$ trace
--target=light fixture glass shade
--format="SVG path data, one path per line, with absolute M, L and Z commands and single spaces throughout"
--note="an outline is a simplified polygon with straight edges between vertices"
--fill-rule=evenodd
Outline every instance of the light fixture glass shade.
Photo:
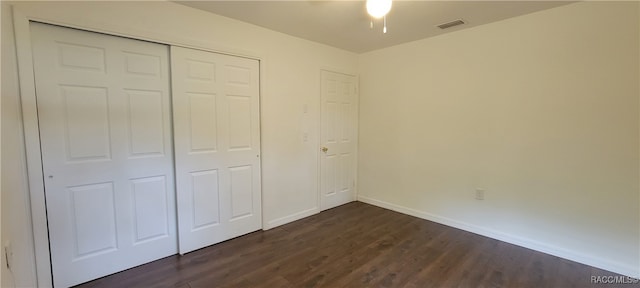
M 392 4 L 392 0 L 366 0 L 366 5 L 367 11 L 372 17 L 376 18 L 380 18 L 384 16 L 390 11 Z

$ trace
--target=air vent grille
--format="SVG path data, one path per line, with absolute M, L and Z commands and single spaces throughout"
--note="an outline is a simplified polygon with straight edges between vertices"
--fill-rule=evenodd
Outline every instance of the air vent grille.
M 441 29 L 445 29 L 460 25 L 465 24 L 465 23 L 462 19 L 459 19 L 449 22 L 437 25 L 437 27 Z

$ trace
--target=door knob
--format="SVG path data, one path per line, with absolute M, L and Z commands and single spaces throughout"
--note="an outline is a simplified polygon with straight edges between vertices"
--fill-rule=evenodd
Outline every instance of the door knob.
M 322 147 L 321 150 L 322 152 L 326 153 L 328 150 L 328 148 L 326 147 Z

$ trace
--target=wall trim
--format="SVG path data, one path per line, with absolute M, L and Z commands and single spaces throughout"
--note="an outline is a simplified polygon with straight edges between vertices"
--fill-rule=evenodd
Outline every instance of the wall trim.
M 279 218 L 269 221 L 263 225 L 263 230 L 268 230 L 295 221 L 308 217 L 315 214 L 319 214 L 320 210 L 317 206 L 313 208 L 309 209 L 298 212 Z
M 560 247 L 518 236 L 479 226 L 434 214 L 400 205 L 361 195 L 358 195 L 358 201 L 430 221 L 466 231 L 526 248 L 598 268 L 638 279 L 640 279 L 640 271 L 635 267 L 621 263 L 588 255 Z
M 20 91 L 20 96 L 25 143 L 29 195 L 36 268 L 36 280 L 39 287 L 53 287 L 48 234 L 42 165 L 42 159 L 40 151 L 40 142 L 35 89 L 35 77 L 33 71 L 32 49 L 30 35 L 30 18 L 24 14 L 14 6 L 12 6 L 13 11 L 14 31 L 15 43 L 17 52 L 18 76 Z

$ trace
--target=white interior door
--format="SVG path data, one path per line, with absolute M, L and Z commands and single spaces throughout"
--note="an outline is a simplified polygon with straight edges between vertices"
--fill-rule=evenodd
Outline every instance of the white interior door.
M 320 169 L 321 209 L 326 210 L 355 200 L 356 143 L 357 131 L 357 92 L 356 77 L 327 71 L 321 71 L 321 154 Z
M 168 47 L 163 45 L 37 23 L 32 23 L 31 27 L 38 112 L 52 265 L 54 286 L 66 287 L 94 279 L 176 253 L 177 245 L 170 105 Z
M 261 229 L 261 208 L 259 106 L 259 62 L 255 60 L 178 47 L 171 47 L 173 102 L 179 234 L 179 249 L 181 254 Z

